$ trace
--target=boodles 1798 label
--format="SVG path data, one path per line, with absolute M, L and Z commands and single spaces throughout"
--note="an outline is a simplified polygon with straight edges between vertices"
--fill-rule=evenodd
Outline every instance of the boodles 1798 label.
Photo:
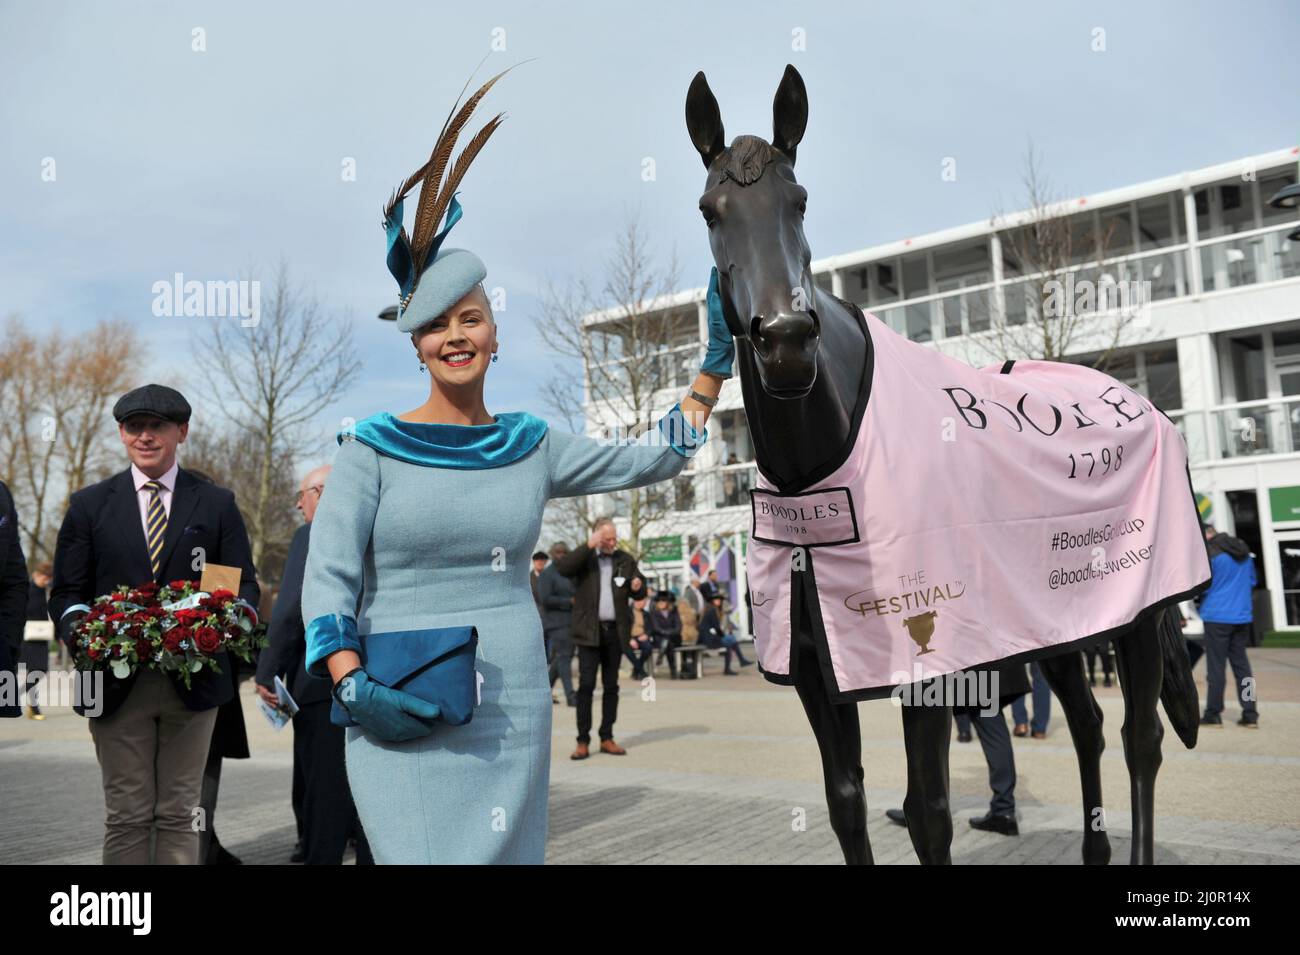
M 850 490 L 844 486 L 796 494 L 785 495 L 758 488 L 751 489 L 752 523 L 751 538 L 761 542 L 791 546 L 826 546 L 855 543 L 860 539 Z

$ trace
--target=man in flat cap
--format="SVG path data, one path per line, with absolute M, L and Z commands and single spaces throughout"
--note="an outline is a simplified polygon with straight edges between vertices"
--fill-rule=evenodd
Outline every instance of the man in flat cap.
M 186 439 L 191 409 L 183 395 L 171 388 L 150 383 L 123 396 L 112 409 L 131 466 L 116 475 L 74 493 L 58 535 L 49 605 L 57 636 L 72 648 L 71 628 L 97 598 L 120 587 L 200 579 L 204 562 L 237 567 L 241 570 L 240 598 L 256 608 L 260 594 L 245 526 L 231 491 L 201 480 L 177 465 L 177 448 Z M 223 652 L 218 660 L 222 673 L 196 672 L 189 690 L 174 676 L 144 669 L 122 680 L 105 671 L 102 696 L 74 707 L 88 718 L 101 770 L 106 809 L 104 864 L 197 863 L 200 834 L 206 823 L 199 808 L 204 768 L 218 708 L 235 693 L 230 675 L 237 662 Z M 157 830 L 152 859 L 149 838 Z

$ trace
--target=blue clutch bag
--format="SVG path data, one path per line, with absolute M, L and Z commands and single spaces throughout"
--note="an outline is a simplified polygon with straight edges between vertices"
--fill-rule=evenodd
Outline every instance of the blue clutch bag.
M 471 721 L 478 691 L 475 664 L 478 635 L 474 626 L 359 634 L 361 664 L 371 679 L 386 686 L 404 691 L 439 706 L 442 720 L 453 725 L 464 725 Z M 332 723 L 341 726 L 358 726 L 337 700 L 332 700 L 330 718 Z

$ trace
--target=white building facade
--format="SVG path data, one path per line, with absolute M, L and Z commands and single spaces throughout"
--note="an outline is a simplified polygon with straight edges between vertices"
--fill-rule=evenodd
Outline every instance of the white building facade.
M 1248 541 L 1256 554 L 1275 629 L 1300 629 L 1300 208 L 1271 206 L 1269 199 L 1297 181 L 1299 146 L 1063 202 L 1073 232 L 1091 238 L 1072 245 L 1070 270 L 1078 280 L 1144 290 L 1139 317 L 1104 369 L 1146 396 L 1177 423 L 1188 444 L 1192 482 L 1205 520 Z M 817 285 L 872 312 L 900 333 L 980 366 L 994 361 L 987 347 L 997 323 L 1024 324 L 1045 282 L 1017 262 L 1009 232 L 1029 223 L 1032 213 L 1021 213 L 813 261 Z M 751 522 L 748 493 L 757 476 L 738 379 L 731 379 L 709 421 L 710 440 L 673 485 L 670 510 L 641 535 L 642 567 L 662 585 L 680 588 L 687 578 L 715 568 L 745 631 L 745 555 Z M 704 289 L 692 289 L 653 302 L 653 312 L 675 316 L 673 337 L 655 357 L 655 418 L 672 406 L 695 376 L 706 337 Z M 589 402 L 587 410 L 592 435 L 617 426 L 618 411 Z M 597 505 L 620 521 L 620 534 L 627 535 L 626 506 L 613 494 Z M 609 316 L 601 312 L 585 317 L 588 328 L 596 332 Z M 1093 356 L 1083 347 L 1065 358 L 1090 362 Z

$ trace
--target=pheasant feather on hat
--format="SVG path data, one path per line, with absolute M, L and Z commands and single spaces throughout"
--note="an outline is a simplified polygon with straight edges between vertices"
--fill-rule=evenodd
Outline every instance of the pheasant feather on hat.
M 463 214 L 455 192 L 472 162 L 502 121 L 505 113 L 498 113 L 470 140 L 453 164 L 450 160 L 460 133 L 467 124 L 477 104 L 508 69 L 487 80 L 462 106 L 458 97 L 438 137 L 429 160 L 395 190 L 384 209 L 384 226 L 387 236 L 387 266 L 399 285 L 398 329 L 409 333 L 444 313 L 486 277 L 486 267 L 476 254 L 464 249 L 442 248 L 444 239 Z M 412 232 L 408 238 L 403 222 L 403 204 L 407 194 L 419 183 L 420 191 Z M 445 212 L 445 221 L 440 232 L 436 229 Z

